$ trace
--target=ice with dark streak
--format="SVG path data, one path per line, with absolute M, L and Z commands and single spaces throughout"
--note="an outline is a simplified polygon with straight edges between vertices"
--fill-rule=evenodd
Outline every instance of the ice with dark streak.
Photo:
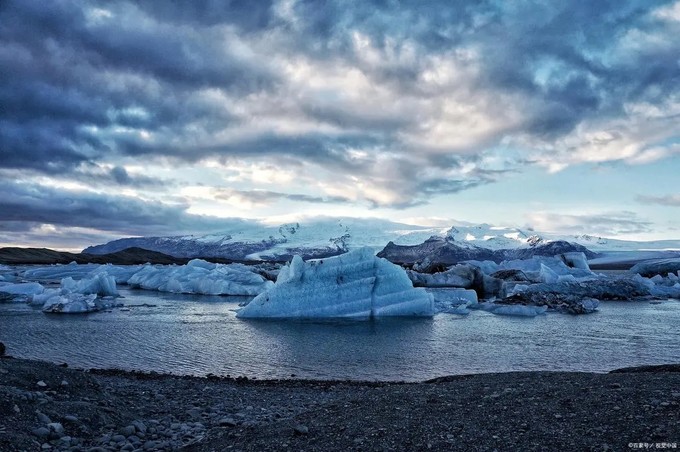
M 374 255 L 373 249 L 361 248 L 342 255 L 325 259 L 304 262 L 300 256 L 295 256 L 289 265 L 282 269 L 273 288 L 259 295 L 237 313 L 237 317 L 244 318 L 345 318 L 366 319 L 385 316 L 433 316 L 435 312 L 433 295 L 420 288 L 414 288 L 406 273 L 402 268 Z

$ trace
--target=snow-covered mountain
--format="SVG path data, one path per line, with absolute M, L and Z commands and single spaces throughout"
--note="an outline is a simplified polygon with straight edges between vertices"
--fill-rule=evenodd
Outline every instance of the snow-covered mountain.
M 239 260 L 287 260 L 295 254 L 299 254 L 306 258 L 330 256 L 365 246 L 380 252 L 390 241 L 395 245 L 419 245 L 433 236 L 455 243 L 458 247 L 483 248 L 494 251 L 498 250 L 530 248 L 556 241 L 565 241 L 582 245 L 594 252 L 653 250 L 680 250 L 680 240 L 672 240 L 649 242 L 635 242 L 583 235 L 563 235 L 544 233 L 519 228 L 501 227 L 486 224 L 457 226 L 446 228 L 416 226 L 379 219 L 346 218 L 319 218 L 274 226 L 254 221 L 245 221 L 239 225 L 221 233 L 200 236 L 146 237 L 126 238 L 87 248 L 84 252 L 94 254 L 112 253 L 131 247 L 138 247 L 179 257 L 221 257 Z
M 329 218 L 323 218 L 296 223 L 290 223 L 273 226 L 254 221 L 245 223 L 221 233 L 199 236 L 149 237 L 126 238 L 87 248 L 82 252 L 93 254 L 102 254 L 114 252 L 131 247 L 138 247 L 163 253 L 178 257 L 222 257 L 237 260 L 287 260 L 298 253 L 305 258 L 325 257 L 335 255 L 365 246 L 371 247 L 377 252 L 391 241 L 399 244 L 408 245 L 421 243 L 433 235 L 444 235 L 447 229 L 415 226 L 378 219 L 368 219 L 352 218 L 347 219 Z

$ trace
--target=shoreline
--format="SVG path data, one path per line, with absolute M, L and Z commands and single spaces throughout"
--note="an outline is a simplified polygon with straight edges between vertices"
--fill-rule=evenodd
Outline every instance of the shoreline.
M 547 449 L 626 450 L 630 443 L 675 443 L 680 448 L 680 364 L 619 369 L 609 373 L 569 372 L 517 372 L 445 376 L 418 383 L 292 379 L 263 380 L 240 377 L 199 377 L 117 370 L 80 370 L 41 361 L 5 357 L 0 360 L 0 450 L 174 450 L 181 447 L 194 451 L 245 450 L 463 450 L 536 450 Z

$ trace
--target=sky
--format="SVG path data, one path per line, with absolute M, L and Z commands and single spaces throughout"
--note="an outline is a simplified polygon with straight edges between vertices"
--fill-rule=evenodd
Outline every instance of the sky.
M 646 240 L 680 237 L 680 1 L 632 0 L 572 1 L 294 1 L 148 1 L 4 0 L 0 2 L 0 246 L 44 246 L 72 250 L 122 237 L 210 233 L 249 218 L 274 224 L 319 216 L 373 217 L 414 224 L 442 226 L 465 222 L 532 228 L 536 230 Z

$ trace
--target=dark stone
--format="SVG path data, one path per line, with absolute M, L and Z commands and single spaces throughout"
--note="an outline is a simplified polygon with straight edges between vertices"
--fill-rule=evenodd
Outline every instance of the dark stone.
M 304 425 L 300 424 L 299 424 L 294 427 L 294 434 L 297 435 L 308 435 L 309 431 L 308 427 Z
M 6 351 L 6 347 L 5 347 L 4 343 L 0 342 L 0 356 L 4 356 Z
M 506 270 L 500 270 L 490 275 L 495 278 L 500 279 L 507 281 L 522 282 L 526 282 L 531 281 L 524 272 L 520 270 L 514 269 L 510 269 Z

